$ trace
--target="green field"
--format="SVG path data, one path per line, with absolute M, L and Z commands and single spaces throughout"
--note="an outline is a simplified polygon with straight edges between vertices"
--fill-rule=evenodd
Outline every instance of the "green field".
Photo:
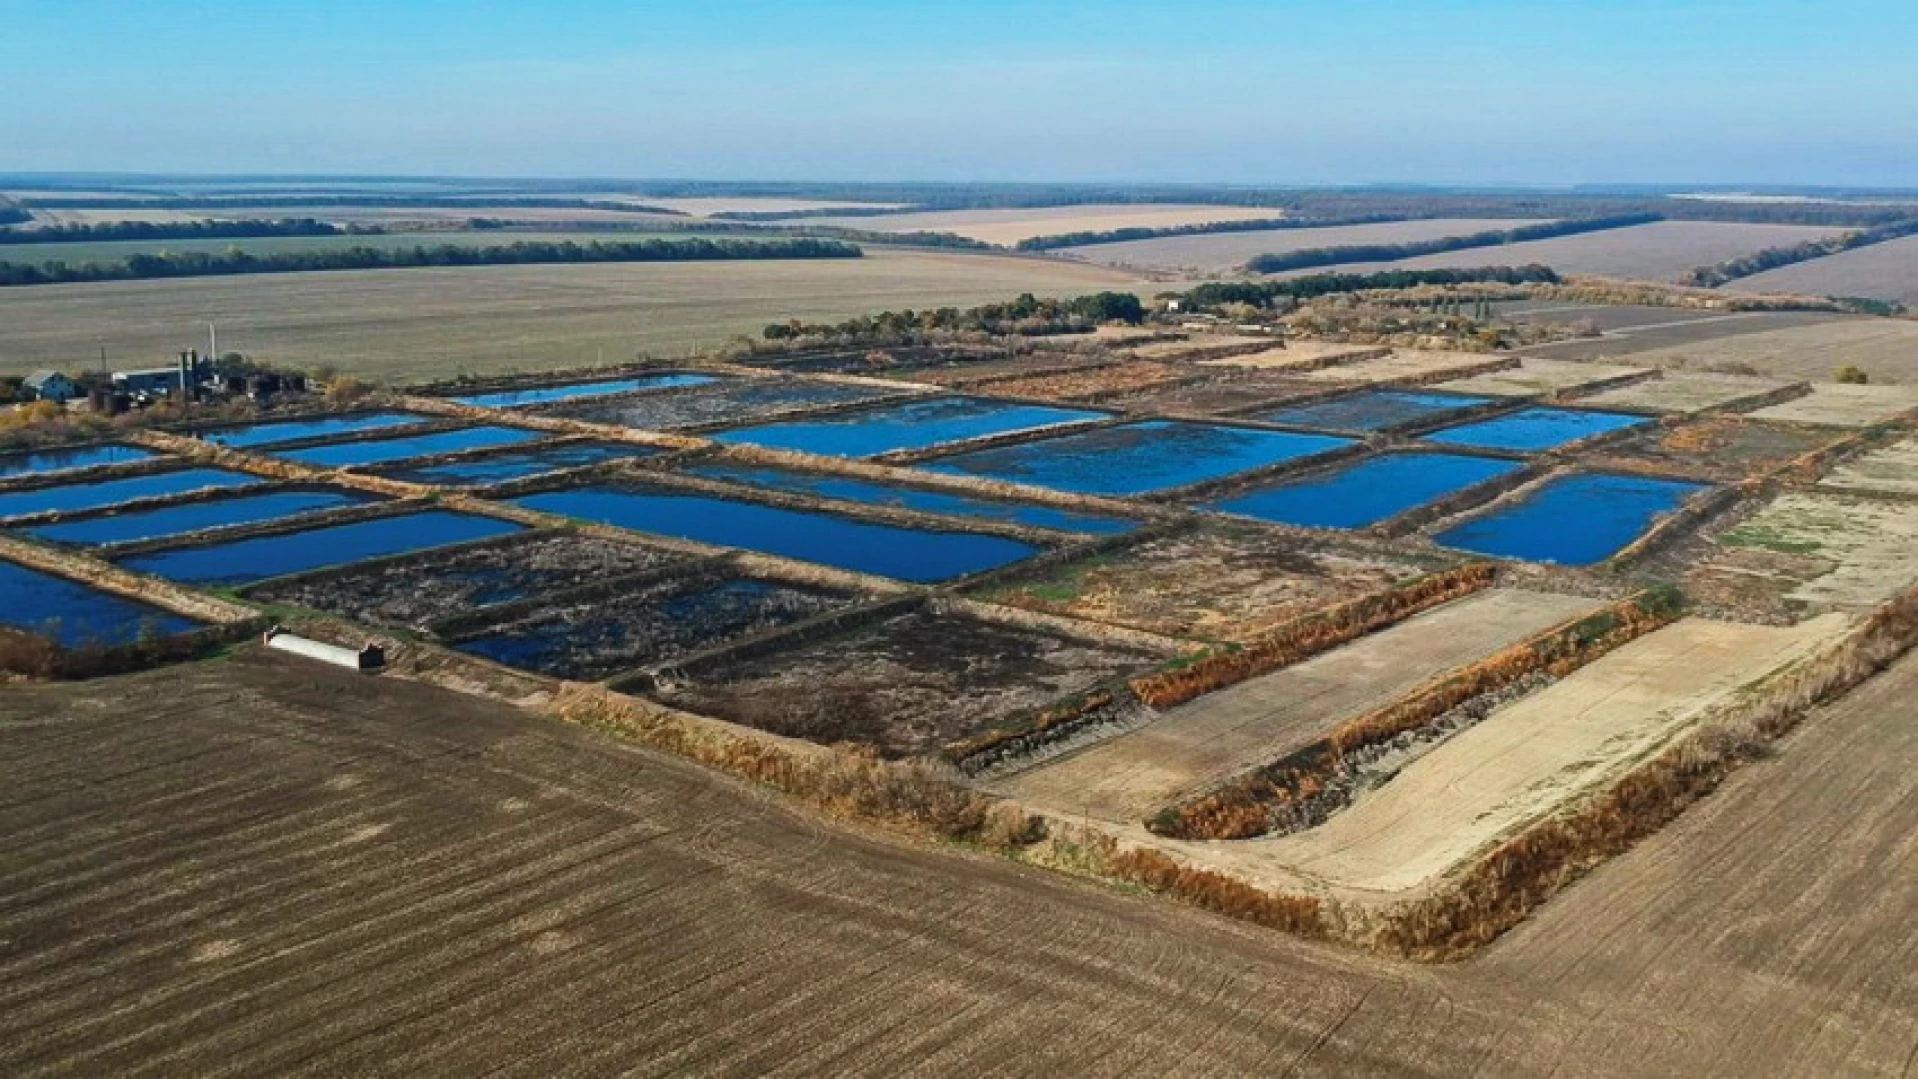
M 224 252 L 235 248 L 254 254 L 364 247 L 387 249 L 450 245 L 469 247 L 491 247 L 523 242 L 633 242 L 650 239 L 676 240 L 712 236 L 716 234 L 666 231 L 499 231 L 425 231 L 362 235 L 255 237 L 212 239 L 102 241 L 38 244 L 0 244 L 0 261 L 22 263 L 64 262 L 70 265 L 118 262 L 134 254 L 166 252 Z

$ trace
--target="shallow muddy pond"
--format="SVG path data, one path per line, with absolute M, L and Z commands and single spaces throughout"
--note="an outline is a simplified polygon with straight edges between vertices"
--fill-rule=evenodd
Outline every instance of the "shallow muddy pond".
M 487 538 L 522 530 L 523 525 L 487 517 L 436 510 L 135 556 L 121 562 L 126 568 L 186 583 L 224 587 L 417 550 Z
M 650 457 L 667 452 L 659 448 L 627 443 L 599 442 L 570 444 L 505 453 L 472 459 L 381 470 L 381 475 L 408 482 L 440 486 L 488 486 L 561 470 L 587 467 L 614 460 Z
M 28 528 L 35 537 L 58 542 L 91 545 L 153 540 L 209 529 L 258 523 L 370 502 L 371 496 L 345 491 L 287 490 L 217 499 Z
M 250 448 L 312 438 L 340 436 L 425 422 L 433 418 L 416 414 L 393 412 L 377 412 L 265 423 L 207 431 L 198 435 L 203 441 L 234 448 Z
M 1644 534 L 1660 515 L 1673 511 L 1706 485 L 1643 477 L 1607 474 L 1580 474 L 1554 478 L 1520 500 L 1463 523 L 1434 537 L 1443 546 L 1506 558 L 1571 565 L 1587 565 L 1603 561 Z
M 641 430 L 662 431 L 724 423 L 741 423 L 778 413 L 874 401 L 902 395 L 902 391 L 887 388 L 783 378 L 736 378 L 671 394 L 644 395 L 605 402 L 586 402 L 554 409 L 553 414 L 591 422 L 625 426 Z
M 0 478 L 71 470 L 155 459 L 160 454 L 141 448 L 117 444 L 108 444 L 0 455 Z
M 1311 527 L 1353 529 L 1369 527 L 1462 489 L 1517 471 L 1523 466 L 1515 461 L 1459 455 L 1403 453 L 1365 459 L 1320 475 L 1259 488 L 1209 505 L 1211 509 L 1287 524 Z
M 91 483 L 78 483 L 28 490 L 0 493 L 0 518 L 22 516 L 55 511 L 66 513 L 110 507 L 137 500 L 165 497 L 206 489 L 244 487 L 264 482 L 261 478 L 247 473 L 214 468 L 193 468 L 183 470 L 149 474 Z
M 353 441 L 294 450 L 278 454 L 285 459 L 319 467 L 335 468 L 361 467 L 421 457 L 518 444 L 544 437 L 542 432 L 496 426 L 479 426 L 398 438 Z
M 1488 403 L 1490 398 L 1451 394 L 1395 390 L 1373 390 L 1260 413 L 1255 418 L 1276 424 L 1334 430 L 1373 431 L 1396 427 Z
M 945 457 L 921 466 L 932 470 L 1040 486 L 1077 493 L 1118 496 L 1136 495 L 1191 485 L 1346 447 L 1354 441 L 1346 438 L 1177 421 L 1158 420 L 1133 423 Z
M 1446 429 L 1421 436 L 1434 443 L 1519 452 L 1540 452 L 1607 433 L 1652 422 L 1647 417 L 1625 414 L 1535 407 L 1489 420 Z
M 515 503 L 539 511 L 720 546 L 740 548 L 918 583 L 943 581 L 1011 563 L 1038 553 L 1038 547 L 1010 539 L 960 532 L 943 532 L 861 521 L 833 514 L 799 511 L 703 495 L 677 493 L 636 487 L 590 487 L 525 496 Z
M 865 457 L 1044 427 L 1106 418 L 1108 413 L 1022 404 L 971 397 L 936 397 L 864 411 L 767 424 L 721 432 L 712 436 L 719 441 L 842 457 Z
M 62 646 L 73 647 L 91 644 L 111 647 L 132 643 L 146 636 L 169 636 L 199 628 L 201 623 L 88 586 L 0 560 L 0 595 L 6 598 L 0 606 L 0 620 L 16 628 L 49 636 Z
M 717 381 L 717 376 L 676 373 L 652 375 L 616 380 L 505 390 L 451 398 L 456 403 L 487 408 L 509 408 L 641 391 L 708 384 Z
M 929 513 L 1003 521 L 1027 526 L 1086 534 L 1118 534 L 1138 528 L 1137 521 L 1077 512 L 1028 503 L 1006 502 L 833 476 L 719 463 L 706 463 L 687 467 L 684 472 L 704 478 L 831 499 L 903 508 Z

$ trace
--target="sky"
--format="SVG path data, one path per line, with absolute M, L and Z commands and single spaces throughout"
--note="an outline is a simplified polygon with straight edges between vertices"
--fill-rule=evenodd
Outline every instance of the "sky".
M 0 0 L 0 170 L 327 173 L 738 179 L 1526 184 L 1607 183 L 1918 186 L 1918 4 L 1908 0 L 1406 0 L 1041 3 L 983 0 L 648 3 L 608 0 Z

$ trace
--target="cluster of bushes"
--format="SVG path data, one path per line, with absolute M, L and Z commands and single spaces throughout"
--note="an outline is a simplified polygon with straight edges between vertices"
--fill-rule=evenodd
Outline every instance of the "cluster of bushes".
M 10 626 L 0 626 L 0 671 L 41 680 L 75 680 L 136 671 L 196 657 L 251 630 L 250 626 L 236 628 L 222 626 L 166 637 L 150 624 L 144 624 L 136 641 L 121 646 L 90 642 L 69 646 L 60 645 L 50 634 L 34 633 Z
M 1260 768 L 1220 790 L 1167 809 L 1147 823 L 1153 832 L 1177 839 L 1243 839 L 1269 834 L 1313 817 L 1314 803 L 1325 797 L 1344 798 L 1339 782 L 1350 777 L 1356 756 L 1430 724 L 1471 701 L 1503 690 L 1539 672 L 1556 679 L 1633 640 L 1674 620 L 1682 613 L 1683 599 L 1675 588 L 1655 588 L 1482 660 L 1413 695 L 1342 724 L 1318 743 Z
M 1452 251 L 1504 245 L 1647 224 L 1661 220 L 1661 216 L 1653 213 L 1634 213 L 1550 222 L 1429 240 L 1313 248 L 1256 256 L 1245 267 L 1252 272 L 1269 273 L 1346 263 L 1386 262 Z
M 0 244 L 19 245 L 97 241 L 129 241 L 355 235 L 381 234 L 386 230 L 376 226 L 339 226 L 309 218 L 291 218 L 275 220 L 164 222 L 129 221 L 45 226 L 37 229 L 0 231 Z
M 91 281 L 265 273 L 424 267 L 529 264 L 782 259 L 856 258 L 863 254 L 859 247 L 835 240 L 807 239 L 738 240 L 698 238 L 607 243 L 527 242 L 496 246 L 441 245 L 386 249 L 367 247 L 254 254 L 243 251 L 135 254 L 117 263 L 72 266 L 58 261 L 40 265 L 0 262 L 0 287 Z
M 1550 267 L 1534 264 L 1519 267 L 1499 266 L 1462 269 L 1390 270 L 1367 274 L 1324 273 L 1278 281 L 1240 282 L 1208 282 L 1182 293 L 1168 293 L 1162 298 L 1178 300 L 1183 311 L 1208 311 L 1231 305 L 1265 307 L 1277 300 L 1304 300 L 1339 293 L 1481 283 L 1511 284 L 1559 284 L 1563 280 Z
M 1769 248 L 1707 266 L 1691 269 L 1681 279 L 1683 284 L 1699 287 L 1718 287 L 1732 281 L 1774 269 L 1908 236 L 1918 234 L 1918 216 L 1870 228 L 1788 246 Z
M 767 325 L 761 333 L 767 341 L 788 342 L 807 340 L 842 345 L 903 345 L 920 343 L 931 335 L 978 333 L 997 335 L 1037 335 L 1088 331 L 1104 323 L 1116 321 L 1136 324 L 1144 319 L 1144 306 L 1134 293 L 1103 292 L 1071 299 L 1039 298 L 1028 292 L 1009 302 L 983 305 L 967 309 L 944 308 L 915 311 L 908 309 L 855 317 L 836 324 L 807 323 L 797 320 Z

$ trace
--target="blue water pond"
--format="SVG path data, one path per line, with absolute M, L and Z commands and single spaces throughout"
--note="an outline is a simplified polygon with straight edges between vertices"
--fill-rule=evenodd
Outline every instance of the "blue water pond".
M 518 444 L 543 437 L 541 432 L 498 426 L 478 426 L 405 437 L 344 442 L 289 451 L 277 455 L 297 462 L 326 468 L 361 467 L 421 457 Z
M 1181 421 L 1154 420 L 1064 435 L 1033 442 L 979 450 L 936 460 L 920 467 L 948 473 L 971 475 L 1086 494 L 1128 496 L 1181 487 L 1350 446 L 1353 439 Z
M 123 560 L 124 567 L 191 584 L 228 587 L 270 578 L 467 541 L 478 540 L 522 530 L 523 525 L 487 517 L 436 510 L 142 555 Z
M 1428 453 L 1403 453 L 1365 459 L 1307 479 L 1292 480 L 1257 489 L 1210 505 L 1212 509 L 1297 526 L 1353 529 L 1366 528 L 1458 491 L 1521 469 L 1519 462 L 1481 457 Z
M 1334 430 L 1373 431 L 1396 427 L 1488 403 L 1492 399 L 1464 395 L 1398 390 L 1369 390 L 1295 406 L 1284 407 L 1257 414 L 1256 418 L 1277 424 Z
M 91 483 L 77 483 L 27 490 L 0 493 L 0 518 L 30 515 L 45 512 L 76 512 L 114 506 L 136 500 L 175 495 L 204 489 L 241 487 L 265 482 L 259 477 L 241 472 L 210 468 L 194 468 L 169 472 L 155 473 Z
M 859 521 L 831 514 L 799 511 L 707 496 L 637 488 L 589 487 L 532 495 L 514 501 L 530 509 L 721 546 L 737 547 L 856 571 L 921 583 L 944 581 L 1024 559 L 1038 552 L 1038 547 L 1010 539 L 959 532 L 943 532 Z
M 1108 413 L 1022 404 L 978 398 L 953 396 L 929 398 L 868 410 L 738 428 L 713 435 L 716 440 L 841 457 L 863 457 L 898 451 L 922 449 L 946 443 L 1009 433 L 1045 426 L 1104 419 Z
M 131 643 L 145 636 L 168 636 L 198 628 L 201 623 L 71 581 L 6 562 L 0 562 L 0 594 L 7 601 L 0 605 L 0 621 L 17 628 L 47 635 L 66 648 L 89 644 L 116 646 Z
M 266 522 L 296 515 L 340 508 L 372 501 L 370 496 L 345 491 L 285 490 L 195 502 L 29 528 L 30 533 L 51 541 L 91 545 L 153 540 L 202 530 Z
M 1676 509 L 1705 485 L 1644 477 L 1592 473 L 1559 477 L 1549 481 L 1522 500 L 1463 523 L 1434 537 L 1442 545 L 1503 558 L 1586 566 L 1605 560 L 1646 532 L 1658 516 Z
M 452 398 L 457 404 L 493 408 L 509 408 L 561 401 L 591 398 L 644 390 L 664 389 L 673 387 L 701 385 L 717 381 L 716 376 L 691 374 L 659 374 L 625 379 L 499 391 Z
M 1599 435 L 1651 422 L 1646 418 L 1627 414 L 1535 407 L 1492 419 L 1437 431 L 1422 437 L 1434 443 L 1519 452 L 1540 452 Z
M 398 412 L 377 412 L 323 417 L 306 420 L 288 420 L 206 431 L 199 436 L 205 441 L 233 448 L 248 448 L 305 439 L 338 436 L 425 422 L 432 417 Z
M 1138 521 L 1088 514 L 1028 503 L 1004 502 L 954 494 L 921 490 L 870 481 L 714 462 L 686 467 L 686 473 L 710 479 L 833 499 L 909 509 L 930 513 L 1004 521 L 1027 526 L 1094 535 L 1125 533 L 1138 527 Z
M 504 453 L 471 459 L 384 470 L 383 475 L 408 482 L 442 486 L 487 486 L 561 470 L 587 467 L 613 460 L 648 457 L 667 452 L 663 449 L 630 443 L 594 442 L 569 444 Z
M 42 450 L 29 453 L 0 456 L 0 478 L 68 470 L 154 459 L 159 454 L 141 448 L 115 444 L 105 444 L 71 448 Z

